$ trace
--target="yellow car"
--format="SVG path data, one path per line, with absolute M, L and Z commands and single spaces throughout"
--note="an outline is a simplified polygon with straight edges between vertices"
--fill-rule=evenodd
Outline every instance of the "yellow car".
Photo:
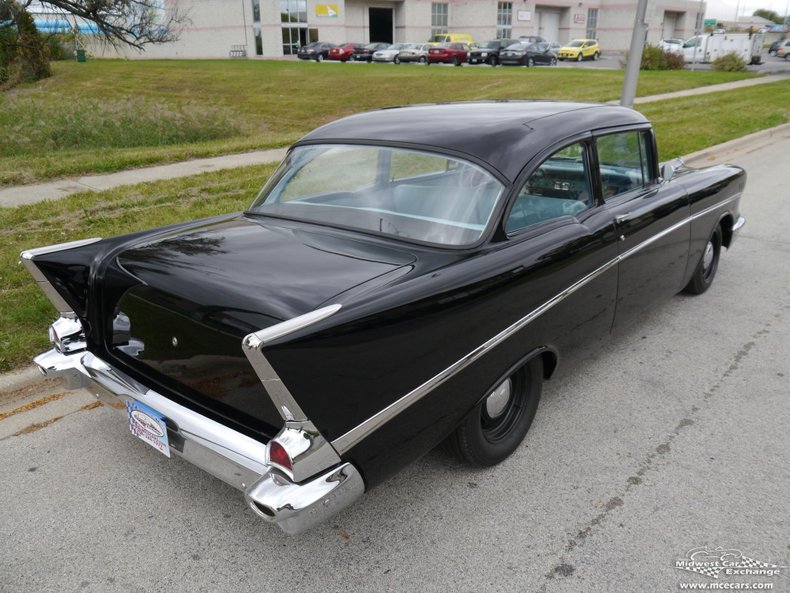
M 559 60 L 575 60 L 580 62 L 584 59 L 589 59 L 598 60 L 601 52 L 598 41 L 593 39 L 578 39 L 570 41 L 570 43 L 560 48 L 557 52 L 557 56 Z

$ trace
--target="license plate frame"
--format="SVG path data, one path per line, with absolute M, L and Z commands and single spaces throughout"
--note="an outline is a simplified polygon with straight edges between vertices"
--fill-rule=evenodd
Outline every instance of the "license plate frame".
M 165 417 L 154 409 L 136 400 L 127 400 L 126 403 L 129 428 L 131 433 L 154 448 L 170 459 L 170 450 Z

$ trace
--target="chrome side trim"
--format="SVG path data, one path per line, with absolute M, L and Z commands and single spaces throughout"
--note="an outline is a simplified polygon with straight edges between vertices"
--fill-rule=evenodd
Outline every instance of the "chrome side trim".
M 36 256 L 71 249 L 88 245 L 100 241 L 102 238 L 91 238 L 31 249 L 29 249 L 21 252 L 19 259 L 36 281 L 42 291 L 63 317 L 70 318 L 76 317 L 70 306 L 66 302 L 63 298 L 54 288 L 41 271 L 36 265 L 34 260 Z
M 291 319 L 262 330 L 247 335 L 242 342 L 242 348 L 249 361 L 275 405 L 278 411 L 285 421 L 298 422 L 307 421 L 307 417 L 262 352 L 263 345 L 331 316 L 342 307 L 338 304 L 334 304 Z
M 331 442 L 337 452 L 342 455 L 383 425 L 449 379 L 528 324 L 585 285 L 624 260 L 694 220 L 741 197 L 741 192 L 732 196 L 685 219 L 671 226 L 614 258 L 575 283 L 464 356 L 459 360 L 399 399 Z
M 610 269 L 619 262 L 619 258 L 615 258 L 589 274 L 574 284 L 470 352 L 450 366 L 346 433 L 332 441 L 332 445 L 341 455 L 347 451 L 377 429 L 437 387 L 465 368 L 544 313 L 594 279 Z

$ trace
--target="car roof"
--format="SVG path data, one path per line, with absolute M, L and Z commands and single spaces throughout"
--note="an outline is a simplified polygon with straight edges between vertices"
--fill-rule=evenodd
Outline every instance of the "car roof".
M 481 161 L 510 181 L 514 181 L 525 163 L 555 142 L 591 130 L 623 125 L 646 123 L 647 119 L 635 110 L 619 106 L 590 103 L 550 101 L 486 101 L 477 102 L 419 105 L 387 108 L 346 117 L 320 127 L 305 136 L 295 144 L 334 143 L 364 143 L 408 146 L 441 152 L 460 153 Z

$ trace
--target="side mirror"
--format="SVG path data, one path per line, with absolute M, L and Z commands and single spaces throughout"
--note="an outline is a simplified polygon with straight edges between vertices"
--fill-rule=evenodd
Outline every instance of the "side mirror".
M 662 182 L 667 182 L 671 180 L 674 175 L 675 171 L 675 166 L 671 163 L 665 163 L 661 169 L 661 174 Z

